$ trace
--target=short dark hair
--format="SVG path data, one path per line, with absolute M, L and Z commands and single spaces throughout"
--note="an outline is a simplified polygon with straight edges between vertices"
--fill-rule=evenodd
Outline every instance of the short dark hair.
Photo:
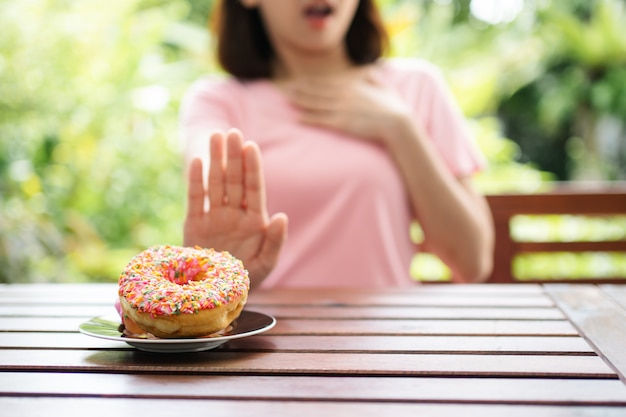
M 218 0 L 212 15 L 212 28 L 217 40 L 217 60 L 224 70 L 237 78 L 246 79 L 268 78 L 272 76 L 272 65 L 275 53 L 266 31 L 258 9 L 245 7 L 238 0 Z M 387 52 L 389 44 L 388 36 L 383 24 L 380 14 L 373 0 L 360 0 L 352 22 L 347 32 L 345 40 L 349 58 L 357 65 L 362 65 L 374 62 Z

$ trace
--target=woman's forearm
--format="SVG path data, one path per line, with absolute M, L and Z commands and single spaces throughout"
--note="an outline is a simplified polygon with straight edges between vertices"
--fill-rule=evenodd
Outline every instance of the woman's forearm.
M 487 203 L 483 196 L 474 190 L 469 178 L 461 179 L 455 177 L 444 164 L 419 125 L 406 116 L 398 118 L 388 133 L 385 142 L 403 177 L 406 185 L 414 213 L 422 228 L 429 248 L 441 258 L 451 269 L 455 280 L 466 282 L 484 281 L 491 272 L 494 236 L 492 220 Z

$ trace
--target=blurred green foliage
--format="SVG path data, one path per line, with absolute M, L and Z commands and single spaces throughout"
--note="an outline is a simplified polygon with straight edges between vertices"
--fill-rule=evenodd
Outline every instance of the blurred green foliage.
M 526 160 L 534 161 L 539 167 L 552 172 L 561 180 L 576 179 L 617 180 L 626 178 L 626 32 L 623 27 L 626 17 L 626 2 L 619 0 L 579 0 L 570 2 L 552 2 L 550 7 L 538 9 L 535 37 L 550 49 L 542 59 L 542 71 L 515 91 L 510 97 L 503 97 L 499 110 L 500 117 L 507 125 L 507 133 L 519 143 Z
M 0 249 L 0 282 L 75 281 L 114 281 L 132 254 L 156 243 L 180 244 L 185 190 L 177 122 L 180 97 L 191 82 L 207 72 L 218 71 L 211 54 L 211 38 L 205 26 L 213 0 L 112 0 L 105 2 L 85 0 L 0 0 Z M 598 6 L 586 7 L 586 2 L 530 1 L 511 18 L 491 22 L 478 19 L 471 10 L 480 0 L 379 0 L 393 40 L 393 55 L 425 57 L 443 68 L 489 162 L 489 169 L 478 178 L 484 192 L 519 190 L 531 192 L 575 169 L 557 169 L 532 157 L 530 137 L 539 133 L 542 143 L 560 142 L 564 165 L 583 160 L 581 148 L 594 143 L 569 128 L 584 108 L 594 123 L 625 119 L 626 105 L 624 62 L 626 38 L 619 25 L 624 21 L 624 6 L 620 0 L 590 2 Z M 621 160 L 605 159 L 596 153 L 608 178 L 619 178 Z
M 157 242 L 179 243 L 184 200 L 184 186 L 177 134 L 177 113 L 181 94 L 191 80 L 210 69 L 206 34 L 202 27 L 185 23 L 191 12 L 188 2 L 151 2 L 114 0 L 109 2 L 27 0 L 19 2 L 3 2 L 0 6 L 0 25 L 4 34 L 0 39 L 0 173 L 2 180 L 0 187 L 0 281 L 110 280 L 115 278 L 132 253 Z

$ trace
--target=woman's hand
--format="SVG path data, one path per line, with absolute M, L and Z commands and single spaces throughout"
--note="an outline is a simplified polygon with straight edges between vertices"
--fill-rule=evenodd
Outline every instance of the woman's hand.
M 386 87 L 373 76 L 372 71 L 360 76 L 335 78 L 329 77 L 310 78 L 293 81 L 286 85 L 286 91 L 291 101 L 301 112 L 300 119 L 303 123 L 335 129 L 363 139 L 384 142 L 389 139 L 398 120 L 409 116 L 410 112 L 405 103 L 391 90 Z
M 202 161 L 196 158 L 191 162 L 189 174 L 188 209 L 184 225 L 184 245 L 226 250 L 241 260 L 250 275 L 252 285 L 258 285 L 269 274 L 276 264 L 282 245 L 286 238 L 287 218 L 284 213 L 279 213 L 269 218 L 266 206 L 265 188 L 259 147 L 253 142 L 244 142 L 241 133 L 237 130 L 231 130 L 225 135 L 221 132 L 214 133 L 210 139 L 210 164 L 207 181 L 208 189 L 204 187 Z M 208 208 L 206 204 L 208 196 Z

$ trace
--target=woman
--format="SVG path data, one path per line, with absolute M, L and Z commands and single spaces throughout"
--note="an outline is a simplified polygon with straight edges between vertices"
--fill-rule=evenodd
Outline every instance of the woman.
M 184 244 L 226 249 L 244 261 L 255 287 L 345 286 L 410 286 L 409 264 L 416 249 L 409 236 L 410 221 L 419 220 L 429 249 L 449 265 L 456 282 L 484 281 L 491 271 L 493 228 L 486 200 L 472 187 L 471 176 L 484 165 L 468 134 L 462 116 L 437 69 L 424 61 L 382 59 L 387 40 L 374 0 L 222 0 L 215 11 L 218 60 L 230 76 L 201 79 L 190 88 L 180 113 L 190 169 L 189 208 L 185 224 Z M 202 165 L 209 165 L 206 190 L 203 186 Z M 289 238 L 285 242 L 288 218 Z

